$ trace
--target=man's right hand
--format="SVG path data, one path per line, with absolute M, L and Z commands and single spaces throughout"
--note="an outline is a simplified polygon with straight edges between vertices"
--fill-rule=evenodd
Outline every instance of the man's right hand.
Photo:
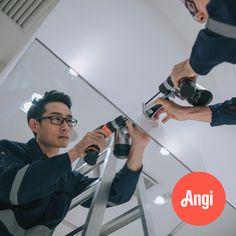
M 79 158 L 79 157 L 83 157 L 87 148 L 92 145 L 95 145 L 99 147 L 100 152 L 104 150 L 106 143 L 106 139 L 109 135 L 103 130 L 102 129 L 98 129 L 98 130 L 93 131 L 86 134 L 81 141 L 76 144 L 68 153 L 71 161 L 72 162 Z
M 156 101 L 156 103 L 162 105 L 162 107 L 158 112 L 157 111 L 153 117 L 154 119 L 158 120 L 160 115 L 160 114 L 164 113 L 168 114 L 162 119 L 162 123 L 166 123 L 169 119 L 174 119 L 180 121 L 182 121 L 186 119 L 185 116 L 185 111 L 187 107 L 181 106 L 171 101 L 169 101 L 163 98 L 158 98 Z
M 174 66 L 172 69 L 171 76 L 171 78 L 175 88 L 177 89 L 179 88 L 181 79 L 185 78 L 186 79 L 196 79 L 198 75 L 197 74 L 192 68 L 189 62 L 189 59 L 186 60 L 175 65 Z

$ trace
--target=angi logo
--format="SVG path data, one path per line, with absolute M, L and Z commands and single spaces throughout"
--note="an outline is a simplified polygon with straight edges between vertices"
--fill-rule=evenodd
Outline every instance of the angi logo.
M 210 191 L 210 194 L 192 194 L 192 192 L 191 190 L 187 190 L 185 198 L 184 197 L 181 201 L 181 206 L 183 207 L 187 207 L 189 203 L 190 206 L 197 206 L 201 207 L 206 210 L 210 207 L 208 206 L 213 206 L 213 191 Z
M 172 204 L 175 211 L 178 216 L 184 221 L 189 224 L 196 225 L 205 225 L 210 223 L 217 219 L 220 215 L 224 209 L 226 199 L 224 189 L 222 185 L 215 177 L 208 173 L 204 172 L 193 172 L 182 177 L 176 184 L 173 190 L 172 195 Z

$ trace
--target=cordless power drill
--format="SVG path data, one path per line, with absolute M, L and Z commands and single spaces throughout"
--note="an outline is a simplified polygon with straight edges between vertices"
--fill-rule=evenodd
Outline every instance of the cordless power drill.
M 159 90 L 157 94 L 156 94 L 150 99 L 145 103 L 143 103 L 143 112 L 145 116 L 147 119 L 151 119 L 154 115 L 157 112 L 161 109 L 162 105 L 156 103 L 156 99 L 160 94 L 162 98 L 169 100 L 174 100 L 176 96 L 182 100 L 187 100 L 188 103 L 194 106 L 203 106 L 207 105 L 212 101 L 213 97 L 212 93 L 209 91 L 204 89 L 200 89 L 196 84 L 194 79 L 185 78 L 181 79 L 179 89 L 176 89 L 173 84 L 170 76 L 159 86 Z
M 120 116 L 97 128 L 96 131 L 97 129 L 101 129 L 103 130 L 110 135 L 114 132 L 120 130 L 126 126 L 127 117 Z M 96 145 L 90 145 L 85 151 L 84 161 L 88 164 L 91 165 L 95 165 L 97 161 L 100 151 L 99 147 Z M 119 146 L 115 146 L 115 152 L 119 157 L 119 154 L 123 154 L 120 152 L 122 152 L 124 147 Z

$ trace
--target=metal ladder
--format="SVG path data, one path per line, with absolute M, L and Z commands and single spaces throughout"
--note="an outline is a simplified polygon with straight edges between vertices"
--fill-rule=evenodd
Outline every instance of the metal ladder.
M 77 235 L 84 236 L 106 236 L 136 220 L 141 218 L 144 236 L 156 236 L 153 225 L 151 215 L 149 209 L 149 205 L 148 200 L 146 194 L 146 189 L 144 184 L 143 173 L 141 173 L 136 190 L 137 202 L 138 202 L 137 206 L 129 210 L 117 217 L 103 225 L 102 224 L 103 219 L 105 212 L 106 206 L 109 205 L 108 198 L 111 185 L 116 170 L 116 166 L 118 159 L 113 156 L 114 136 L 116 135 L 112 134 L 110 141 L 109 146 L 105 151 L 101 153 L 95 166 L 88 166 L 86 163 L 76 170 L 85 175 L 86 174 L 94 169 L 99 175 L 100 169 L 100 165 L 104 162 L 101 178 L 93 183 L 89 186 L 79 195 L 75 198 L 73 200 L 70 207 L 70 210 L 74 208 L 89 199 L 93 196 L 92 202 L 86 219 L 85 224 L 79 227 L 65 236 L 73 236 Z

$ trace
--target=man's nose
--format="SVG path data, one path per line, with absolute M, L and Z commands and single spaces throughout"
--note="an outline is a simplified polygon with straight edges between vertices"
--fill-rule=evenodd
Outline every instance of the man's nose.
M 65 119 L 62 121 L 61 128 L 64 130 L 70 130 L 70 127 L 67 123 Z

